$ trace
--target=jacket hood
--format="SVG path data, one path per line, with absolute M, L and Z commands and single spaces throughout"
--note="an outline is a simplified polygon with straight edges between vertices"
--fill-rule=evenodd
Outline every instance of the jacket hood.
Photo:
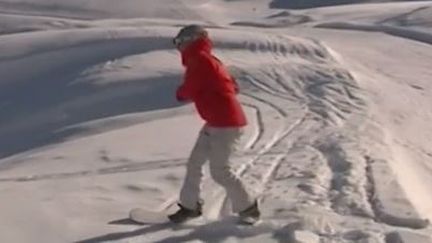
M 193 42 L 189 45 L 183 50 L 181 51 L 182 61 L 183 65 L 186 66 L 189 60 L 200 53 L 204 52 L 210 54 L 212 50 L 213 46 L 213 45 L 212 41 L 208 38 L 206 37 L 202 37 Z

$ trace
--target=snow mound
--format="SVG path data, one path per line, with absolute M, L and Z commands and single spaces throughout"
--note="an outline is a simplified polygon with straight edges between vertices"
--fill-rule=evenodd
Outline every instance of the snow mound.
M 321 28 L 326 28 L 341 29 L 350 30 L 371 31 L 375 31 L 382 32 L 393 35 L 417 41 L 423 42 L 428 44 L 432 44 L 432 33 L 428 31 L 424 31 L 394 26 L 378 25 L 371 25 L 355 23 L 339 22 L 335 22 L 331 23 L 326 23 L 317 25 L 316 27 Z
M 64 127 L 91 120 L 133 112 L 162 109 L 178 106 L 172 94 L 177 86 L 180 75 L 180 64 L 172 65 L 171 61 L 174 56 L 174 52 L 164 51 L 171 48 L 170 37 L 174 29 L 157 30 L 150 28 L 139 30 L 126 28 L 117 30 L 101 29 L 58 31 L 10 35 L 3 37 L 6 49 L 2 50 L 0 72 L 4 79 L 0 82 L 3 106 L 1 110 L 2 124 L 0 131 L 4 138 L 13 135 L 14 139 L 5 139 L 0 142 L 8 145 L 2 147 L 2 157 L 25 148 L 30 148 L 44 140 L 51 140 L 55 131 Z M 30 134 L 37 135 L 23 141 Z M 141 67 L 134 65 L 139 62 Z M 24 67 L 27 72 L 21 72 Z
M 331 0 L 327 1 L 313 0 L 300 0 L 290 1 L 278 0 L 274 0 L 270 3 L 270 7 L 275 8 L 285 8 L 298 9 L 313 8 L 325 6 L 341 5 L 346 4 L 350 4 L 362 2 L 359 0 Z
M 293 13 L 289 11 L 283 11 L 276 14 L 273 14 L 262 20 L 241 21 L 239 22 L 232 22 L 231 25 L 238 26 L 261 27 L 274 28 L 283 27 L 287 27 L 307 23 L 313 21 L 313 20 L 310 16 L 298 13 Z

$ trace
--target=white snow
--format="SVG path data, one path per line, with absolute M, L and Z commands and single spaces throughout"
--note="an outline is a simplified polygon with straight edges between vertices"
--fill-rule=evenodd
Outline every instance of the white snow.
M 96 0 L 7 0 L 0 3 L 0 242 L 291 242 L 378 242 L 393 243 L 394 239 L 408 243 L 410 239 L 427 239 L 432 233 L 428 220 L 432 220 L 432 95 L 432 29 L 432 5 L 429 1 L 365 4 L 297 10 L 271 8 L 283 1 L 209 0 L 204 1 Z M 175 100 L 174 91 L 181 81 L 182 69 L 179 55 L 171 44 L 171 39 L 182 25 L 200 23 L 208 27 L 216 47 L 215 53 L 224 61 L 241 86 L 240 99 L 245 108 L 250 123 L 234 161 L 234 170 L 262 200 L 263 224 L 249 228 L 236 226 L 224 191 L 209 178 L 205 179 L 203 195 L 205 202 L 204 217 L 178 227 L 167 225 L 135 225 L 126 220 L 130 209 L 140 207 L 169 212 L 173 212 L 184 174 L 187 158 L 202 123 L 191 104 L 180 104 Z

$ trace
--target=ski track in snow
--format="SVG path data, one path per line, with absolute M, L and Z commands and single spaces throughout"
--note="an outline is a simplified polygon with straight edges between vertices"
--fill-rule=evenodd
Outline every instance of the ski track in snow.
M 256 194 L 262 196 L 265 189 L 272 188 L 267 185 L 272 184 L 275 175 L 283 163 L 290 163 L 284 159 L 295 150 L 297 140 L 301 137 L 302 132 L 306 133 L 308 128 L 304 123 L 314 117 L 314 102 L 320 102 L 327 104 L 330 109 L 336 111 L 340 108 L 330 102 L 326 103 L 326 100 L 317 100 L 313 97 L 299 97 L 298 93 L 292 91 L 296 89 L 276 72 L 266 76 L 269 78 L 276 76 L 277 83 L 272 86 L 268 80 L 260 80 L 247 73 L 243 81 L 250 84 L 252 95 L 246 90 L 244 95 L 252 99 L 257 103 L 262 103 L 273 109 L 276 114 L 281 117 L 281 122 L 289 126 L 280 131 L 274 131 L 273 139 L 266 140 L 264 148 L 256 156 L 244 163 L 236 170 L 236 174 L 243 178 L 247 183 L 255 189 Z M 215 191 L 208 201 L 212 202 L 209 212 L 210 217 L 217 218 L 229 215 L 229 201 L 222 189 L 208 191 Z M 347 87 L 342 86 L 341 93 L 356 101 L 360 101 L 351 92 L 354 84 L 347 83 Z M 262 50 L 268 51 L 265 45 L 250 44 L 247 46 L 254 46 L 251 51 Z M 336 81 L 329 80 L 325 82 L 314 84 L 314 88 L 323 87 Z M 308 50 L 298 51 L 299 49 L 294 48 L 292 53 L 297 54 L 309 54 Z M 286 108 L 291 106 L 297 107 L 290 112 Z M 325 126 L 325 118 L 324 123 L 319 125 L 319 121 L 313 126 Z M 275 65 L 280 67 L 276 57 Z M 328 56 L 330 61 L 334 61 L 332 57 Z M 297 116 L 301 116 L 296 120 L 292 119 Z M 278 57 L 278 51 L 273 54 Z M 272 48 L 276 50 L 285 48 Z M 320 59 L 325 55 L 320 54 Z M 340 119 L 345 119 L 341 114 Z M 315 53 L 326 53 L 318 51 Z M 275 68 L 272 70 L 281 70 Z M 279 145 L 284 142 L 283 146 Z

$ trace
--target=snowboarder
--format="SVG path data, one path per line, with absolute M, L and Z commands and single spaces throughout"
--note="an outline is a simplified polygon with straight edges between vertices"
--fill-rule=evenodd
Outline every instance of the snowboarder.
M 243 110 L 236 96 L 238 92 L 238 86 L 219 59 L 212 54 L 212 43 L 207 32 L 202 26 L 196 25 L 183 27 L 173 40 L 174 45 L 180 51 L 183 65 L 186 69 L 183 82 L 177 90 L 176 94 L 178 101 L 192 101 L 205 124 L 201 130 L 195 145 L 190 155 L 187 165 L 187 171 L 181 191 L 178 205 L 180 209 L 168 218 L 173 222 L 180 223 L 192 218 L 199 217 L 202 213 L 202 202 L 200 195 L 204 162 L 209 161 L 211 177 L 225 189 L 232 203 L 233 211 L 239 215 L 240 222 L 257 222 L 260 216 L 257 199 L 253 198 L 237 175 L 232 172 L 230 165 L 230 158 L 235 150 L 247 121 Z

